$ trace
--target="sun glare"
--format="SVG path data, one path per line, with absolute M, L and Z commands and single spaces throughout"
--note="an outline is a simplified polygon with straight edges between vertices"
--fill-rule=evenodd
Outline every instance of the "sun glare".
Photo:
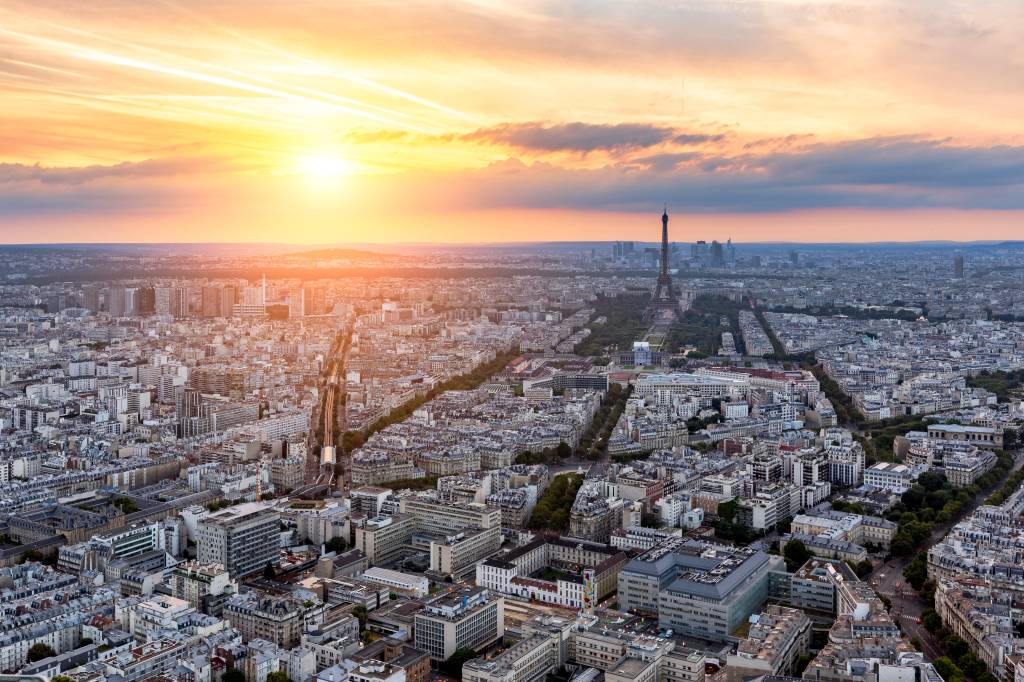
M 298 159 L 297 167 L 298 171 L 317 183 L 331 183 L 351 174 L 356 168 L 355 164 L 348 160 L 332 154 L 316 154 L 302 157 Z

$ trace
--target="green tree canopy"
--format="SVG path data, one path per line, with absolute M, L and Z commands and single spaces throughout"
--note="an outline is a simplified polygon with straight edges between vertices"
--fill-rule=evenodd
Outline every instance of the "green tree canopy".
M 783 555 L 787 565 L 787 569 L 791 572 L 795 571 L 814 555 L 810 552 L 802 541 L 797 539 L 792 539 L 786 543 L 783 551 Z
M 368 613 L 366 607 L 360 604 L 355 606 L 352 610 L 352 615 L 356 617 L 359 621 L 360 630 L 365 630 L 368 616 Z
M 858 577 L 862 579 L 866 577 L 872 573 L 874 567 L 871 561 L 867 559 L 864 559 L 853 566 L 853 570 Z
M 56 653 L 52 647 L 44 643 L 36 643 L 30 647 L 27 653 L 27 662 L 34 662 L 54 656 Z
M 245 682 L 245 677 L 242 671 L 232 667 L 225 670 L 225 671 L 222 677 L 222 682 Z
M 451 677 L 462 678 L 462 668 L 464 663 L 477 657 L 476 653 L 473 649 L 467 648 L 459 648 L 449 658 L 439 665 L 440 670 Z
M 336 536 L 330 539 L 326 544 L 326 550 L 329 552 L 335 552 L 340 553 L 346 551 L 348 547 L 348 543 L 344 538 Z

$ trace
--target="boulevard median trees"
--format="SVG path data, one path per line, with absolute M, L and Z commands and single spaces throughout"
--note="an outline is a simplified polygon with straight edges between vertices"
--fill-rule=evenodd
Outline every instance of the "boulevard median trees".
M 562 440 L 556 448 L 545 448 L 540 452 L 524 451 L 518 454 L 515 459 L 515 464 L 524 464 L 528 465 L 543 464 L 551 465 L 559 463 L 559 461 L 567 458 L 573 454 L 573 449 Z
M 494 360 L 480 366 L 468 373 L 454 377 L 436 386 L 418 397 L 414 398 L 372 423 L 364 433 L 359 431 L 348 431 L 342 434 L 340 441 L 347 453 L 362 446 L 368 437 L 387 426 L 404 421 L 417 409 L 442 393 L 452 390 L 471 390 L 477 388 L 518 356 L 518 352 L 506 351 L 498 354 Z
M 570 512 L 578 491 L 583 482 L 584 478 L 581 474 L 564 474 L 555 477 L 535 506 L 531 515 L 528 525 L 530 529 L 548 529 L 561 531 L 568 527 Z
M 936 659 L 933 663 L 936 670 L 945 682 L 964 682 L 963 673 L 948 656 L 943 656 Z
M 918 482 L 905 492 L 900 501 L 888 515 L 889 520 L 897 522 L 899 527 L 890 545 L 890 553 L 895 556 L 909 556 L 929 537 L 936 523 L 944 525 L 956 518 L 967 508 L 973 498 L 971 488 L 953 488 L 943 475 L 928 472 L 920 477 Z M 998 475 L 1001 470 L 997 468 L 988 474 Z
M 937 670 L 946 682 L 964 682 L 969 679 L 975 682 L 997 682 L 997 678 L 988 670 L 984 662 L 974 653 L 963 639 L 945 629 L 940 617 L 934 609 L 929 607 L 922 612 L 921 621 L 927 631 L 933 635 L 943 655 L 933 662 Z
M 986 499 L 986 504 L 993 505 L 1000 505 L 1011 495 L 1018 489 L 1024 480 L 1024 469 L 1020 469 L 1007 479 L 1003 485 L 995 492 Z M 1013 458 L 1007 453 L 1000 451 L 1000 462 L 995 469 L 987 474 L 995 474 L 993 481 L 1003 480 L 1012 468 L 1013 464 Z
M 920 591 L 924 586 L 928 578 L 927 573 L 927 564 L 926 553 L 922 552 L 915 555 L 914 559 L 905 566 L 902 573 L 903 576 L 914 589 Z

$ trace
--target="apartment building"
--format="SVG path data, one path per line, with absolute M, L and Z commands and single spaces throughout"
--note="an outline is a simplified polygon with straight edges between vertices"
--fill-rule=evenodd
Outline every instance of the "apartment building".
M 430 540 L 430 569 L 444 574 L 461 577 L 473 571 L 476 564 L 497 552 L 501 544 L 501 527 L 495 526 L 490 528 L 468 529 L 447 537 Z
M 238 584 L 230 576 L 222 564 L 202 564 L 197 561 L 186 561 L 178 563 L 173 569 L 170 580 L 172 595 L 187 602 L 196 609 L 209 614 L 211 598 L 224 597 L 238 591 Z
M 470 587 L 447 593 L 428 602 L 423 610 L 414 616 L 414 639 L 416 647 L 429 653 L 434 661 L 447 660 L 459 648 L 480 649 L 501 638 L 504 633 L 504 598 L 479 587 Z
M 299 645 L 303 633 L 323 622 L 325 608 L 323 603 L 306 604 L 287 596 L 270 596 L 258 597 L 253 593 L 233 596 L 224 605 L 223 617 L 230 622 L 233 627 L 240 631 L 245 640 L 264 639 L 282 648 L 291 648 Z
M 397 514 L 393 516 L 380 516 L 367 520 L 364 525 L 355 529 L 355 548 L 363 552 L 371 564 L 380 565 L 392 561 L 410 546 L 412 535 L 416 529 L 416 518 L 408 514 Z
M 810 644 L 811 622 L 805 613 L 798 609 L 772 605 L 759 614 L 751 617 L 751 625 L 747 635 L 738 643 L 736 653 L 728 655 L 726 669 L 730 682 L 739 682 L 750 677 L 761 675 L 784 676 L 792 675 L 797 659 L 808 652 Z
M 263 570 L 268 563 L 276 563 L 280 553 L 280 514 L 261 503 L 245 503 L 216 512 L 199 520 L 197 524 L 197 557 L 200 564 L 219 564 L 225 566 L 231 578 L 243 577 Z
M 463 682 L 538 682 L 544 679 L 549 672 L 553 671 L 555 659 L 551 653 L 554 645 L 551 639 L 542 635 L 535 635 L 523 639 L 507 649 L 496 657 L 489 660 L 480 658 L 471 660 L 464 664 L 462 671 Z

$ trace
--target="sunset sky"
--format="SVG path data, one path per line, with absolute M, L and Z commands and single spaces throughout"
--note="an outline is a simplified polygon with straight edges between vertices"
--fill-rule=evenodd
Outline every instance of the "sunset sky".
M 322 243 L 657 239 L 662 204 L 668 202 L 674 240 L 820 241 L 1024 239 L 1024 4 L 1018 0 L 662 0 L 366 0 L 3 0 L 0 11 L 0 242 L 271 241 Z

